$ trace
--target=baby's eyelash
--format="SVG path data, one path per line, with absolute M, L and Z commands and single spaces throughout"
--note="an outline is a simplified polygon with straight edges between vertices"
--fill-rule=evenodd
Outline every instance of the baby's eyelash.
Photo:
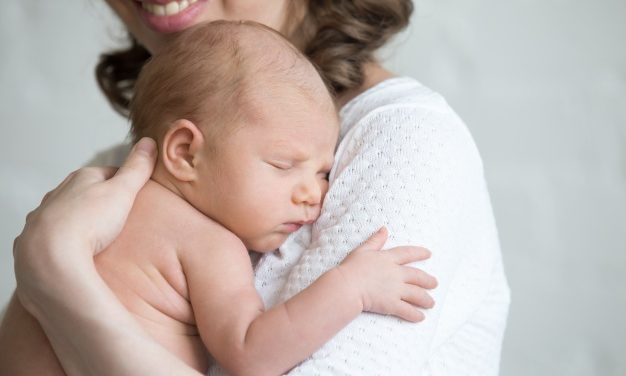
M 285 163 L 271 162 L 267 162 L 267 163 L 276 168 L 282 170 L 288 170 L 293 167 L 292 165 Z

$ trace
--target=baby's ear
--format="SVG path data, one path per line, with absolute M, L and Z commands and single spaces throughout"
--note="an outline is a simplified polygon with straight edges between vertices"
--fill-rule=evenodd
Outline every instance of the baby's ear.
M 202 133 L 198 127 L 191 121 L 185 119 L 181 119 L 174 122 L 166 133 L 163 140 L 161 158 L 164 166 L 170 174 L 179 180 L 187 182 L 195 180 L 197 176 L 196 163 L 203 149 L 205 141 Z

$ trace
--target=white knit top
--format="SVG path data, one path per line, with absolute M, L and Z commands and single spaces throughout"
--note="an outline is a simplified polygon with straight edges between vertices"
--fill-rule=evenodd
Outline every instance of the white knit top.
M 424 322 L 412 324 L 393 317 L 366 313 L 362 314 L 307 360 L 292 370 L 288 375 L 498 375 L 501 346 L 511 296 L 504 274 L 498 238 L 480 156 L 467 128 L 441 96 L 410 78 L 392 78 L 381 83 L 358 96 L 342 108 L 340 142 L 321 216 L 313 226 L 305 227 L 291 236 L 278 252 L 265 255 L 256 266 L 256 285 L 268 308 L 302 290 L 328 269 L 338 264 L 347 254 L 381 226 L 386 225 L 390 235 L 386 247 L 409 244 L 427 246 L 432 252 L 432 259 L 416 265 L 438 278 L 439 286 L 432 293 L 437 305 L 427 312 Z M 208 373 L 219 376 L 223 371 L 216 367 Z
M 379 84 L 355 98 L 341 109 L 341 137 L 322 214 L 312 228 L 303 228 L 281 247 L 280 253 L 265 255 L 256 268 L 257 287 L 268 307 L 286 299 L 303 289 L 328 269 L 336 265 L 352 250 L 382 225 L 388 226 L 390 236 L 386 247 L 408 244 L 423 245 L 432 251 L 432 259 L 418 265 L 438 279 L 439 287 L 432 292 L 437 305 L 427 313 L 425 322 L 414 324 L 381 315 L 364 313 L 306 361 L 291 371 L 289 375 L 497 375 L 501 348 L 510 298 L 508 286 L 504 275 L 498 238 L 480 156 L 467 128 L 441 96 L 410 78 L 393 78 Z

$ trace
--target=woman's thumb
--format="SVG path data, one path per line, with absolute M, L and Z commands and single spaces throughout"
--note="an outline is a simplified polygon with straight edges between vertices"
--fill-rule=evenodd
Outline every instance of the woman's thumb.
M 388 237 L 388 233 L 387 228 L 383 226 L 377 231 L 373 234 L 362 244 L 360 248 L 377 251 L 382 249 Z
M 149 137 L 144 137 L 135 145 L 124 163 L 118 170 L 114 177 L 110 181 L 116 184 L 121 184 L 126 188 L 134 192 L 139 191 L 150 177 L 153 171 L 156 160 L 157 149 L 155 141 Z

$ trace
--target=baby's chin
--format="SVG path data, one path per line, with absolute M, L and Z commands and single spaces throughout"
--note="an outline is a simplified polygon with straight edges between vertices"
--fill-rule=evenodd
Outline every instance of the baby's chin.
M 267 253 L 272 252 L 276 250 L 284 243 L 288 236 L 288 234 L 278 233 L 272 233 L 267 235 L 260 238 L 252 239 L 242 239 L 247 249 L 255 252 L 262 253 Z

